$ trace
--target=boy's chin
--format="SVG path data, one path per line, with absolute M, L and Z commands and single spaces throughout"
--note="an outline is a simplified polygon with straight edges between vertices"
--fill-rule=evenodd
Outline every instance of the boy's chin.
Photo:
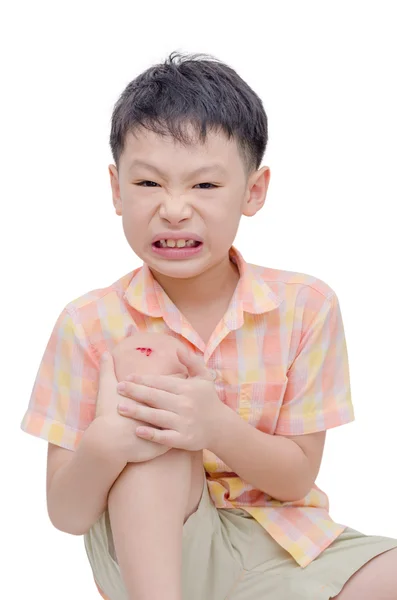
M 204 266 L 199 267 L 198 265 L 194 266 L 190 264 L 182 264 L 182 261 L 176 261 L 172 263 L 166 261 L 158 262 L 154 261 L 146 264 L 155 272 L 163 276 L 168 277 L 175 279 L 191 279 L 197 277 L 207 270 Z

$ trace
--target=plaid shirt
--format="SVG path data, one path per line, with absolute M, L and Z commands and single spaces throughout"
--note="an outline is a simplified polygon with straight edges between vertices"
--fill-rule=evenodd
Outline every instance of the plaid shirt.
M 101 355 L 135 330 L 164 332 L 183 340 L 189 348 L 202 355 L 207 366 L 216 372 L 216 388 L 221 400 L 254 427 L 269 434 L 302 435 L 333 428 L 354 420 L 345 334 L 337 296 L 326 283 L 310 275 L 247 264 L 236 248 L 232 247 L 229 256 L 239 268 L 240 279 L 227 311 L 206 345 L 153 277 L 146 263 L 124 276 L 108 287 L 91 291 L 71 302 L 60 313 L 49 339 L 35 380 L 29 404 L 21 425 L 24 431 L 67 449 L 75 450 L 94 417 Z M 209 450 L 204 450 L 204 463 L 210 495 L 217 508 L 245 508 L 301 567 L 305 567 L 336 539 L 346 526 L 337 524 L 330 518 L 328 496 L 315 485 L 305 498 L 291 502 L 278 501 L 244 481 Z

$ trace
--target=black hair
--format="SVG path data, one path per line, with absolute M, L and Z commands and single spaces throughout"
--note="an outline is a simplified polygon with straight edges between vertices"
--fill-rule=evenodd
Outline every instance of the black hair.
M 130 82 L 121 94 L 114 107 L 111 120 L 110 145 L 114 161 L 118 170 L 121 155 L 124 149 L 126 136 L 129 132 L 134 133 L 140 126 L 160 135 L 170 135 L 182 144 L 187 145 L 197 140 L 205 141 L 208 127 L 214 131 L 223 131 L 229 139 L 235 139 L 248 173 L 259 168 L 265 151 L 268 139 L 267 117 L 261 99 L 241 77 L 229 66 L 210 55 L 202 54 L 183 54 L 173 51 L 164 62 L 150 67 Z M 197 136 L 194 140 L 187 135 L 185 124 L 192 125 Z

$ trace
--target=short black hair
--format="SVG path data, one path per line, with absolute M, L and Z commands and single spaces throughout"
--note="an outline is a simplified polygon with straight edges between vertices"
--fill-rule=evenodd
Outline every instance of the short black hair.
M 223 131 L 229 138 L 235 139 L 248 173 L 259 168 L 265 151 L 268 139 L 267 117 L 261 99 L 241 77 L 229 66 L 208 54 L 183 54 L 179 52 L 172 52 L 164 62 L 150 67 L 130 82 L 121 94 L 114 107 L 111 120 L 110 145 L 114 161 L 118 170 L 121 155 L 125 146 L 126 135 L 142 127 L 160 135 L 170 135 L 185 146 L 199 139 L 202 143 L 206 140 L 207 127 L 214 131 Z M 197 136 L 194 140 L 187 138 L 185 124 L 192 125 Z

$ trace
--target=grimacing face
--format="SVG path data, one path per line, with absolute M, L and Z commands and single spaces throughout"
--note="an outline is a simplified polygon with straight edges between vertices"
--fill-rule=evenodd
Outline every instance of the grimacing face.
M 228 252 L 234 241 L 242 215 L 253 216 L 264 204 L 270 177 L 270 167 L 264 167 L 251 173 L 248 177 L 235 140 L 229 139 L 223 134 L 210 131 L 204 144 L 199 143 L 184 147 L 169 136 L 163 137 L 145 129 L 141 129 L 134 134 L 128 134 L 124 151 L 120 158 L 119 173 L 114 165 L 109 165 L 114 206 L 117 215 L 122 216 L 123 228 L 128 242 L 133 251 L 156 272 L 170 278 L 194 278 L 228 258 Z M 161 233 L 165 240 L 167 234 L 180 235 L 180 239 L 192 239 L 195 234 L 203 241 L 199 252 L 182 260 L 164 258 L 153 250 L 153 238 Z

